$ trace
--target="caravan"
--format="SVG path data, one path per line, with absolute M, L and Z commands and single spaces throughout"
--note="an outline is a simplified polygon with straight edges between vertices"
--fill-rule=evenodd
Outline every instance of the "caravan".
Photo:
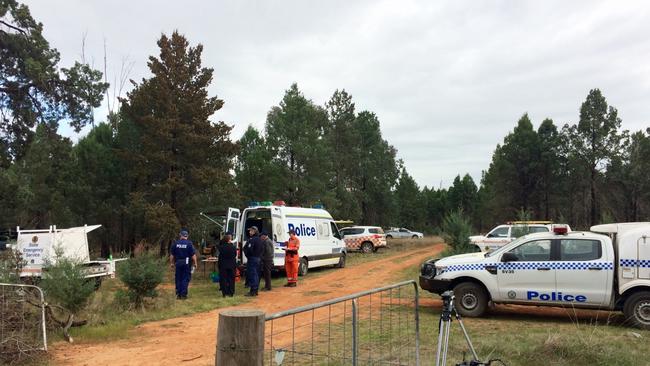
M 234 233 L 233 237 L 241 249 L 247 238 L 247 229 L 255 225 L 259 230 L 268 232 L 275 244 L 274 268 L 284 268 L 284 252 L 281 248 L 289 238 L 288 231 L 294 229 L 301 242 L 299 253 L 300 257 L 299 275 L 305 275 L 310 268 L 332 265 L 341 268 L 345 266 L 346 254 L 346 248 L 336 225 L 331 215 L 325 209 L 296 207 L 286 207 L 280 200 L 272 203 L 253 204 L 242 212 L 238 209 L 232 208 L 228 210 L 225 229 Z M 246 260 L 244 255 L 240 253 L 240 259 L 244 264 Z

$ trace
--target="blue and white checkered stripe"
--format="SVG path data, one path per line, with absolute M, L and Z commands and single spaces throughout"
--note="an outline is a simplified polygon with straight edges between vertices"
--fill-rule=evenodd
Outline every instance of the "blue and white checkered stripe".
M 650 268 L 650 260 L 646 260 L 626 259 L 620 259 L 620 266 L 625 267 L 635 267 Z
M 601 268 L 605 270 L 613 270 L 613 262 L 584 262 L 562 261 L 555 262 L 513 262 L 490 264 L 486 266 L 492 266 L 496 265 L 497 269 L 528 270 L 536 270 L 539 268 L 547 268 L 559 270 L 587 270 L 591 268 Z M 447 267 L 446 271 L 472 271 L 485 270 L 486 264 L 466 264 L 464 265 L 451 265 Z

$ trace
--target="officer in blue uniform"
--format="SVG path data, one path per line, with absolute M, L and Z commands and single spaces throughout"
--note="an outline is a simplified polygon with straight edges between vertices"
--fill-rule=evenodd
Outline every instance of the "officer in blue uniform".
M 191 277 L 192 265 L 195 269 L 197 266 L 197 257 L 192 242 L 188 238 L 189 235 L 187 230 L 184 229 L 179 232 L 180 239 L 175 241 L 170 248 L 170 264 L 172 268 L 175 268 L 175 282 L 177 299 L 187 300 L 188 288 Z

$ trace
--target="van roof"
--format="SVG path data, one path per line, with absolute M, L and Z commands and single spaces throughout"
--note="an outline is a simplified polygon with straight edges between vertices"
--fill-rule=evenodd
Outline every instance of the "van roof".
M 290 217 L 294 216 L 295 217 L 308 218 L 312 217 L 315 218 L 319 218 L 333 220 L 333 219 L 330 213 L 323 209 L 310 208 L 300 207 L 278 206 L 270 205 L 272 206 L 254 206 L 246 208 L 245 210 L 255 210 L 262 209 L 277 210 L 281 212 L 286 216 Z

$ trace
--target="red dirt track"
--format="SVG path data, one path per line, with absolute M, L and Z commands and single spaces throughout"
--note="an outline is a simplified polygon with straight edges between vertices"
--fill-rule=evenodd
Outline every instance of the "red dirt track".
M 99 343 L 68 344 L 61 342 L 54 345 L 50 350 L 55 365 L 86 365 L 90 366 L 117 365 L 214 365 L 218 317 L 220 312 L 232 308 L 221 308 L 208 312 L 195 314 L 188 316 L 143 324 L 130 331 L 129 339 Z M 321 275 L 301 278 L 297 288 L 277 288 L 267 293 L 261 292 L 259 297 L 235 308 L 253 308 L 263 310 L 267 314 L 338 297 L 390 284 L 399 281 L 400 272 L 409 266 L 419 265 L 422 261 L 435 255 L 444 248 L 442 244 L 433 244 L 428 247 L 417 249 L 411 252 L 406 251 L 398 252 L 391 256 L 373 261 L 349 266 L 343 269 L 324 269 Z M 567 309 L 508 305 L 498 305 L 490 311 L 490 317 L 499 317 L 510 318 L 515 317 L 547 319 L 552 318 L 572 319 L 607 318 L 611 313 L 603 312 Z M 432 298 L 423 291 L 420 302 L 421 306 L 440 308 L 441 300 Z M 275 326 L 283 325 L 276 320 Z
M 221 308 L 213 311 L 177 318 L 143 324 L 132 330 L 128 339 L 101 343 L 55 344 L 52 348 L 54 363 L 60 365 L 167 365 L 214 365 L 218 316 L 220 312 L 230 308 Z M 271 313 L 354 293 L 392 283 L 396 281 L 396 276 L 406 267 L 419 264 L 424 260 L 435 255 L 443 249 L 443 244 L 435 244 L 430 247 L 409 252 L 399 252 L 387 258 L 355 265 L 342 269 L 324 269 L 325 273 L 319 276 L 302 278 L 297 288 L 278 288 L 268 293 L 260 292 L 260 296 L 254 300 L 237 308 L 255 308 Z

